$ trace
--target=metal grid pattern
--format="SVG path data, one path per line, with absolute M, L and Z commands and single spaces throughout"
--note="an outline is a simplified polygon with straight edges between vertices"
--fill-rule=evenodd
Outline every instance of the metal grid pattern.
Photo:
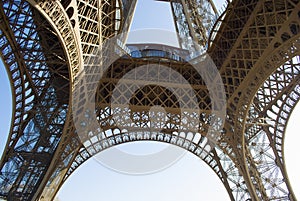
M 214 26 L 209 20 L 214 21 L 217 15 L 211 1 L 171 1 L 174 19 L 181 46 L 190 48 L 191 44 L 181 39 L 186 37 L 196 41 L 200 48 L 206 49 L 216 64 L 224 82 L 227 99 L 227 117 L 223 131 L 217 147 L 208 154 L 204 154 L 203 139 L 210 124 L 210 117 L 211 104 L 206 87 L 193 69 L 183 61 L 175 61 L 170 58 L 155 59 L 147 58 L 123 58 L 113 64 L 100 84 L 96 97 L 98 118 L 103 131 L 100 136 L 94 135 L 82 144 L 75 131 L 69 106 L 69 92 L 73 90 L 76 77 L 85 59 L 106 40 L 129 27 L 135 2 L 102 0 L 98 1 L 67 0 L 59 1 L 21 1 L 1 1 L 1 26 L 0 33 L 1 55 L 6 66 L 13 89 L 15 111 L 8 143 L 3 157 L 1 161 L 0 194 L 10 200 L 20 200 L 53 199 L 61 185 L 76 168 L 98 152 L 118 144 L 139 140 L 150 140 L 170 143 L 181 147 L 197 155 L 211 167 L 222 181 L 232 200 L 296 200 L 289 182 L 285 166 L 283 148 L 286 124 L 292 111 L 299 99 L 299 70 L 300 4 L 298 0 L 242 0 L 228 1 L 226 9 L 220 16 Z M 112 120 L 112 109 L 109 105 L 112 90 L 120 77 L 128 71 L 143 65 L 158 64 L 167 60 L 166 66 L 179 72 L 189 81 L 197 95 L 202 113 L 194 116 L 187 114 L 186 118 L 191 125 L 179 122 L 178 102 L 172 93 L 159 85 L 145 87 L 136 92 L 131 100 L 131 112 L 135 128 L 151 129 L 147 120 L 151 117 L 148 111 L 151 106 L 159 104 L 167 110 L 168 125 L 154 125 L 165 132 L 137 133 L 120 130 Z M 181 98 L 189 100 L 191 98 L 185 89 L 185 85 L 176 88 L 183 93 Z M 130 111 L 119 111 L 121 121 L 126 124 L 126 117 Z M 180 124 L 186 131 L 182 136 L 175 132 Z M 189 129 L 197 127 L 200 131 L 195 135 L 188 135 Z M 202 15 L 204 9 L 208 9 L 214 14 Z M 199 125 L 193 125 L 193 118 L 201 121 Z M 118 92 L 121 98 L 127 91 L 123 90 Z M 187 100 L 185 108 L 192 108 Z M 171 86 L 177 83 L 167 83 Z M 128 125 L 129 130 L 134 125 Z
M 188 0 L 190 1 L 182 0 L 176 0 L 178 1 L 171 0 L 171 6 L 175 24 L 176 29 L 178 36 L 179 43 L 182 48 L 190 50 L 191 53 L 197 53 L 194 55 L 190 55 L 193 57 L 198 55 L 204 52 L 207 48 L 207 44 L 210 33 L 212 26 L 216 20 L 218 16 L 216 9 L 212 1 L 194 0 Z
M 10 200 L 27 200 L 32 198 L 32 193 L 36 190 L 52 159 L 53 154 L 59 142 L 67 112 L 67 104 L 69 88 L 68 75 L 68 70 L 66 70 L 66 60 L 59 42 L 57 36 L 49 31 L 49 25 L 26 1 L 18 1 L 14 2 L 2 2 L 1 5 L 1 44 L 1 54 L 8 72 L 12 85 L 12 89 L 14 96 L 14 115 L 10 134 L 5 153 L 1 161 L 1 174 L 0 178 L 1 188 L 1 196 L 5 196 Z M 31 17 L 35 14 L 35 18 Z

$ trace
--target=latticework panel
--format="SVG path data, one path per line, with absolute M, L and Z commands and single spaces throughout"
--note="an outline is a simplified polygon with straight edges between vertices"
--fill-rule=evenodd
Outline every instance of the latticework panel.
M 243 136 L 238 135 L 243 132 L 244 126 L 247 120 L 246 113 L 249 108 L 247 106 L 254 95 L 259 88 L 272 72 L 285 62 L 297 54 L 299 43 L 298 45 L 299 32 L 295 23 L 299 19 L 297 5 L 292 2 L 283 1 L 281 2 L 277 1 L 275 2 L 268 1 L 264 2 L 258 2 L 254 9 L 251 20 L 246 23 L 246 28 L 249 24 L 249 32 L 243 36 L 247 38 L 255 36 L 256 40 L 249 42 L 249 46 L 242 46 L 244 41 L 242 38 L 243 34 L 238 35 L 241 38 L 236 41 L 240 44 L 232 49 L 230 55 L 231 59 L 226 58 L 229 62 L 238 61 L 240 57 L 243 62 L 247 61 L 254 62 L 248 66 L 252 69 L 248 72 L 243 70 L 241 66 L 236 69 L 242 70 L 244 75 L 232 72 L 225 83 L 230 94 L 230 85 L 235 86 L 233 89 L 233 96 L 229 97 L 228 104 L 228 113 L 233 113 L 234 119 L 233 124 L 235 125 L 233 128 L 237 138 L 235 139 L 233 148 L 237 145 L 243 143 Z M 252 157 L 248 152 L 246 148 L 242 158 L 246 158 L 246 164 L 244 168 L 249 174 L 249 186 L 254 185 L 249 190 L 253 189 L 252 197 L 258 197 L 255 199 L 264 199 L 276 197 L 279 199 L 282 194 L 275 190 L 276 184 L 268 186 L 261 178 L 260 170 L 257 169 Z M 260 32 L 259 29 L 266 29 L 270 24 L 279 28 L 272 32 Z M 263 24 L 260 19 L 264 19 L 264 25 L 259 26 L 259 22 Z M 238 79 L 234 81 L 234 76 L 238 76 L 242 83 Z M 259 46 L 255 46 L 257 38 Z M 274 12 L 274 8 L 277 11 L 282 10 L 282 12 Z M 278 188 L 280 188 L 279 182 L 277 182 Z M 266 148 L 266 154 L 268 154 L 268 149 Z M 255 10 L 258 11 L 255 17 Z M 251 23 L 254 23 L 253 29 L 252 27 Z M 251 32 L 255 30 L 255 35 Z M 222 74 L 223 78 L 227 76 Z M 279 22 L 281 25 L 276 26 Z M 252 43 L 255 48 L 251 47 Z M 265 15 L 269 16 L 261 18 Z M 235 51 L 237 53 L 231 54 Z M 246 33 L 244 30 L 242 33 Z M 230 68 L 225 69 L 231 69 L 231 63 Z M 270 190 L 270 186 L 273 188 Z M 221 68 L 221 73 L 223 72 Z
M 36 199 L 48 179 L 49 174 L 53 156 L 60 142 L 63 133 L 75 133 L 65 128 L 65 122 L 69 121 L 67 117 L 70 86 L 71 81 L 77 73 L 82 61 L 79 32 L 74 27 L 78 26 L 77 14 L 72 6 L 75 2 L 67 1 L 41 1 L 37 2 L 30 0 L 29 3 L 25 1 L 7 1 L 1 2 L 1 54 L 12 84 L 14 99 L 14 116 L 12 123 L 11 130 L 5 153 L 1 162 L 1 196 L 5 197 L 10 200 L 25 200 Z M 116 34 L 120 30 L 122 13 L 120 9 L 121 3 L 105 1 L 103 4 L 97 5 L 97 15 L 102 8 L 102 21 L 97 18 L 98 38 L 94 40 L 87 39 L 87 43 L 99 45 L 102 32 L 107 38 Z M 128 5 L 124 10 L 129 14 L 130 4 L 123 0 Z M 61 147 L 66 147 L 66 141 L 72 144 L 71 140 L 66 139 Z M 90 20 L 86 25 L 91 25 Z M 103 29 L 99 28 L 102 23 Z
M 207 163 L 221 179 L 232 200 L 295 200 L 285 169 L 283 148 L 285 127 L 291 112 L 299 98 L 299 58 L 294 56 L 299 56 L 299 10 L 300 4 L 298 0 L 236 0 L 229 3 L 226 11 L 215 25 L 208 50 L 219 70 L 224 84 L 227 101 L 227 111 L 225 124 L 212 114 L 213 102 L 209 97 L 209 90 L 197 72 L 184 60 L 177 60 L 172 57 L 154 59 L 143 55 L 139 58 L 131 58 L 127 55 L 116 61 L 104 72 L 100 82 L 91 83 L 85 97 L 90 97 L 90 92 L 98 87 L 95 99 L 97 125 L 102 132 L 86 132 L 87 136 L 77 136 L 78 129 L 73 122 L 77 119 L 67 109 L 71 91 L 76 91 L 81 68 L 88 57 L 106 41 L 130 25 L 125 19 L 128 15 L 131 19 L 134 2 L 130 5 L 129 1 L 84 1 L 80 0 L 50 1 L 30 1 L 31 5 L 24 1 L 9 1 L 1 2 L 1 29 L 0 34 L 1 54 L 9 74 L 15 96 L 15 111 L 6 152 L 1 162 L 1 195 L 11 200 L 52 199 L 62 184 L 76 168 L 88 159 L 103 150 L 122 143 L 140 140 L 151 140 L 173 144 L 191 152 Z M 208 20 L 214 19 L 212 14 L 203 15 L 204 9 L 215 10 L 209 0 L 201 4 L 197 1 L 171 1 L 177 30 L 181 38 L 191 39 L 204 48 L 208 47 L 208 36 L 211 25 Z M 137 78 L 145 79 L 143 72 L 138 70 L 141 66 L 151 75 L 160 72 L 161 77 L 157 77 L 146 85 L 141 85 L 141 80 L 123 76 L 134 70 Z M 205 148 L 208 144 L 206 138 L 210 127 L 221 131 L 221 138 L 212 139 L 218 146 L 208 152 Z M 87 65 L 88 79 L 92 79 L 96 72 Z M 189 43 L 182 40 L 180 44 L 190 49 Z
M 196 56 L 204 52 L 207 48 L 207 44 L 211 29 L 214 23 L 218 16 L 214 3 L 212 1 L 194 0 L 188 0 L 190 1 L 182 0 L 178 1 L 170 0 L 159 0 L 162 1 L 168 1 L 170 2 L 174 19 L 176 30 L 178 34 L 179 43 L 181 47 L 190 51 L 192 57 Z
M 104 41 L 117 34 L 128 31 L 134 11 L 136 1 L 130 1 L 126 0 L 118 1 L 86 1 L 74 0 L 70 1 L 66 0 L 61 2 L 62 6 L 65 10 L 62 11 L 67 13 L 70 23 L 72 26 L 73 35 L 77 36 L 75 40 L 75 49 L 80 58 L 79 67 L 83 67 L 84 60 L 99 48 Z M 64 133 L 64 138 L 62 138 L 59 146 L 54 157 L 60 158 L 59 160 L 53 161 L 47 175 L 44 179 L 43 184 L 40 189 L 43 194 L 36 193 L 36 198 L 40 197 L 49 199 L 54 197 L 62 183 L 67 169 L 70 167 L 73 160 L 81 146 L 81 143 L 78 137 L 73 124 L 72 114 L 69 114 L 67 120 Z M 78 69 L 76 68 L 76 64 L 72 63 L 72 56 L 70 63 L 73 80 L 76 80 Z M 120 36 L 120 42 L 123 43 L 127 36 L 126 32 Z M 73 41 L 69 38 L 63 39 L 68 45 L 68 42 Z M 44 8 L 47 14 L 51 13 L 45 6 Z M 63 37 L 67 34 L 61 33 L 62 37 Z M 71 53 L 67 55 L 75 55 Z M 61 29 L 56 31 L 61 32 Z
M 241 200 L 264 198 L 275 195 L 279 197 L 284 190 L 280 189 L 282 182 L 278 179 L 278 190 L 270 188 L 270 181 L 261 181 L 260 177 L 260 170 L 251 166 L 253 157 L 244 157 L 243 153 L 249 153 L 240 145 L 243 140 L 242 136 L 238 134 L 243 127 L 243 120 L 248 119 L 243 117 L 243 110 L 247 111 L 245 106 L 252 98 L 247 91 L 260 88 L 259 87 L 270 74 L 288 58 L 282 58 L 284 52 L 290 55 L 296 54 L 290 50 L 295 48 L 295 40 L 285 39 L 288 37 L 281 37 L 285 30 L 290 30 L 291 19 L 295 19 L 296 7 L 292 1 L 265 1 L 260 2 L 256 1 L 234 1 L 228 5 L 228 9 L 218 33 L 213 42 L 210 51 L 214 58 L 219 58 L 215 60 L 221 70 L 222 76 L 225 83 L 226 90 L 229 101 L 228 106 L 230 115 L 225 128 L 225 134 L 220 143 L 221 151 L 215 150 L 219 158 L 216 162 L 218 165 L 213 168 L 218 167 L 226 176 L 228 184 L 227 188 L 232 199 Z M 133 133 L 130 135 L 115 127 L 115 123 L 109 120 L 113 112 L 109 107 L 105 107 L 99 112 L 105 117 L 102 126 L 108 130 L 98 136 L 95 136 L 86 142 L 85 146 L 79 149 L 73 162 L 68 171 L 67 176 L 73 172 L 79 165 L 92 156 L 102 150 L 120 143 L 137 140 L 152 140 L 170 142 L 171 137 L 168 132 L 164 133 L 156 133 L 152 138 L 147 134 L 141 134 Z M 274 36 L 270 33 L 261 32 L 259 26 L 263 27 L 262 22 L 258 20 L 264 15 L 263 20 L 268 20 L 270 15 L 276 31 Z M 274 58 L 272 62 L 269 61 L 269 71 L 256 71 L 255 67 L 259 66 L 262 56 L 267 54 L 271 55 Z M 174 144 L 189 150 L 189 142 L 185 136 L 180 136 L 173 140 Z M 148 126 L 140 118 L 146 114 L 146 112 L 131 116 L 136 119 L 137 127 Z M 279 44 L 281 49 L 286 47 L 286 51 L 271 51 L 274 47 L 279 49 Z M 265 155 L 269 155 L 269 151 L 268 145 L 264 145 Z M 163 104 L 170 103 L 175 104 L 176 102 L 171 98 Z M 252 76 L 255 81 L 248 85 L 248 81 Z M 292 29 L 291 34 L 296 35 L 295 29 Z M 151 104 L 151 100 L 141 99 L 147 102 Z M 257 139 L 266 139 L 261 137 L 257 134 Z M 113 86 L 108 84 L 103 89 Z M 161 94 L 161 89 L 154 97 Z M 264 189 L 264 183 L 268 190 Z M 281 42 L 274 46 L 277 41 Z M 144 109 L 142 107 L 137 113 Z M 235 114 L 239 114 L 234 119 Z M 209 161 L 208 164 L 214 164 Z M 272 7 L 273 11 L 268 8 Z M 247 174 L 250 174 L 249 179 Z
M 67 112 L 67 107 L 69 92 L 69 84 L 68 80 L 69 74 L 67 67 L 66 59 L 58 39 L 56 35 L 49 31 L 50 26 L 44 18 L 32 8 L 28 2 L 23 1 L 7 2 L 1 2 L 1 34 L 0 38 L 1 44 L 1 54 L 12 84 L 12 91 L 14 95 L 14 113 L 9 137 L 4 156 L 1 161 L 1 170 L 0 181 L 1 189 L 0 194 L 10 200 L 28 200 L 32 198 L 32 193 L 36 190 L 48 168 L 62 133 Z
M 133 14 L 132 9 L 135 5 L 135 1 L 129 2 L 126 0 L 121 1 L 119 0 L 108 0 L 96 1 L 92 0 L 88 1 L 80 0 L 72 0 L 68 6 L 66 6 L 67 10 L 72 10 L 72 17 L 70 14 L 70 18 L 74 21 L 74 25 L 75 29 L 78 29 L 80 37 L 80 42 L 84 58 L 90 55 L 106 40 L 118 34 L 122 31 L 128 31 L 129 25 Z M 131 11 L 132 13 L 128 12 Z
M 97 119 L 101 128 L 101 132 L 89 132 L 86 137 L 81 137 L 85 145 L 79 151 L 69 170 L 65 179 L 81 164 L 96 154 L 107 148 L 123 143 L 141 140 L 148 140 L 159 141 L 172 144 L 183 148 L 195 154 L 208 164 L 216 173 L 222 181 L 232 199 L 248 199 L 247 188 L 243 179 L 233 161 L 221 150 L 217 148 L 209 153 L 204 149 L 207 143 L 204 136 L 207 136 L 208 128 L 212 125 L 211 102 L 207 87 L 198 72 L 188 63 L 157 58 L 137 59 L 122 58 L 112 64 L 112 66 L 103 74 L 96 97 Z M 156 75 L 156 78 L 150 76 L 151 84 L 141 87 L 149 75 Z M 161 106 L 166 112 L 150 110 L 154 106 Z M 194 98 L 201 113 L 198 113 L 193 101 Z M 124 77 L 129 73 L 134 70 L 134 76 Z M 128 108 L 122 100 L 128 100 Z M 178 78 L 178 71 L 182 76 L 182 80 Z M 191 93 L 189 86 L 193 86 L 193 93 Z M 121 77 L 123 84 L 119 85 Z M 141 71 L 138 67 L 142 67 Z
M 266 196 L 274 200 L 291 200 L 295 199 L 291 186 L 286 178 L 288 177 L 285 167 L 283 151 L 284 139 L 285 131 L 288 119 L 292 111 L 299 99 L 299 76 L 300 70 L 299 61 L 299 57 L 295 57 L 276 70 L 264 83 L 258 91 L 255 97 L 250 110 L 249 111 L 247 128 L 245 133 L 249 151 L 258 171 L 262 179 L 266 194 L 261 196 Z
M 299 50 L 298 45 L 299 31 L 298 26 L 299 17 L 298 15 L 299 1 L 233 1 L 229 7 L 232 6 L 230 12 L 226 14 L 215 38 L 210 50 L 213 57 L 218 67 L 218 62 L 220 62 L 220 71 L 228 98 L 228 103 L 227 112 L 229 116 L 225 129 L 234 133 L 234 135 L 224 136 L 224 148 L 228 154 L 233 153 L 234 157 L 239 160 L 241 170 L 244 174 L 248 189 L 253 199 L 270 199 L 274 197 L 279 199 L 282 194 L 277 190 L 275 184 L 268 186 L 268 182 L 262 181 L 260 172 L 257 167 L 247 149 L 243 149 L 244 138 L 241 134 L 247 119 L 245 114 L 248 108 L 247 106 L 253 98 L 255 93 L 272 72 L 285 62 L 295 56 Z M 232 17 L 232 15 L 242 15 L 239 17 Z M 280 182 L 278 179 L 277 184 L 280 189 Z M 265 148 L 266 155 L 269 149 Z M 274 88 L 279 88 L 282 86 L 274 86 Z M 258 126 L 259 120 L 255 126 Z M 286 191 L 284 196 L 280 199 L 284 199 Z M 228 142 L 227 146 L 225 142 Z

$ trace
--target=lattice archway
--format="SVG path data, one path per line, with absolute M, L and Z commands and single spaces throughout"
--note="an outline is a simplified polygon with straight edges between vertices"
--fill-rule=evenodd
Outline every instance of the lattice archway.
M 209 165 L 216 173 L 227 188 L 229 188 L 227 177 L 222 168 L 219 161 L 219 157 L 213 143 L 205 137 L 210 130 L 221 132 L 223 121 L 212 109 L 212 102 L 209 91 L 197 70 L 190 64 L 178 57 L 169 58 L 155 55 L 146 59 L 144 58 L 135 58 L 124 56 L 115 61 L 107 70 L 103 72 L 99 82 L 93 80 L 97 73 L 94 69 L 87 67 L 87 80 L 86 87 L 82 86 L 82 80 L 78 81 L 77 91 L 73 103 L 73 112 L 77 115 L 74 120 L 80 124 L 78 132 L 84 133 L 85 137 L 79 136 L 84 145 L 80 150 L 73 163 L 67 173 L 66 178 L 82 163 L 89 158 L 107 148 L 131 141 L 146 140 L 158 141 L 173 144 L 193 153 Z M 89 109 L 82 107 L 82 102 L 87 103 L 90 99 L 81 100 L 75 101 L 79 97 L 83 98 L 85 93 L 91 96 L 90 89 L 98 87 L 95 99 L 95 104 Z M 90 122 L 90 117 L 93 116 L 91 110 L 96 107 L 96 118 L 99 122 L 94 125 Z M 152 71 L 154 75 L 151 79 L 150 85 L 138 82 L 145 82 L 146 78 L 144 76 L 147 71 L 149 77 Z M 151 108 L 158 105 L 166 111 L 152 111 Z M 134 73 L 134 77 L 123 77 L 135 69 Z M 129 102 L 127 106 L 125 102 L 118 103 L 122 99 Z M 93 125 L 91 131 L 86 124 Z M 150 121 L 153 116 L 158 122 Z M 95 127 L 101 127 L 101 131 L 95 129 Z M 119 83 L 121 79 L 123 82 L 120 87 Z M 176 77 L 179 73 L 184 76 Z M 216 106 L 222 108 L 222 104 Z M 212 75 L 212 72 L 205 72 Z M 84 89 L 88 92 L 83 93 Z M 231 161 L 228 157 L 227 162 Z M 96 67 L 93 63 L 92 67 Z M 161 123 L 162 120 L 166 122 Z
M 174 166 L 157 173 L 144 176 L 123 175 L 107 169 L 98 163 L 95 158 L 90 158 L 70 175 L 58 192 L 57 197 L 62 199 L 60 201 L 69 200 L 72 196 L 76 196 L 76 199 L 80 200 L 83 196 L 79 191 L 73 192 L 72 189 L 81 189 L 81 192 L 92 192 L 85 197 L 93 199 L 100 196 L 104 199 L 106 197 L 111 200 L 118 200 L 122 196 L 129 199 L 136 200 L 144 198 L 147 199 L 151 198 L 161 200 L 163 197 L 171 199 L 176 197 L 179 198 L 192 198 L 189 200 L 199 200 L 199 196 L 208 200 L 218 200 L 222 198 L 225 200 L 230 200 L 226 190 L 221 181 L 210 167 L 195 155 L 191 153 L 187 152 L 184 157 L 174 164 Z M 131 150 L 138 150 L 143 147 L 144 143 L 140 141 L 138 142 L 130 142 L 115 146 L 119 149 L 122 149 L 123 144 Z M 117 189 L 118 193 L 111 195 L 111 189 Z M 134 188 L 138 193 L 131 193 Z M 103 153 L 101 151 L 99 155 L 95 155 L 96 158 Z M 137 149 L 135 149 L 135 143 L 137 143 Z M 151 142 L 154 144 L 159 143 L 160 142 Z M 67 192 L 71 190 L 71 195 Z M 214 195 L 209 196 L 209 192 Z M 133 151 L 133 154 L 138 153 Z M 171 180 L 170 184 L 167 183 Z M 160 143 L 164 145 L 165 143 Z
M 247 1 L 249 0 L 234 1 L 228 6 L 220 27 L 215 33 L 219 36 L 214 37 L 208 50 L 216 62 L 225 85 L 228 104 L 225 126 L 217 148 L 204 155 L 201 134 L 205 135 L 211 116 L 207 90 L 198 82 L 193 84 L 196 75 L 189 67 L 171 58 L 163 58 L 160 62 L 166 62 L 173 69 L 179 68 L 182 75 L 186 75 L 194 87 L 202 113 L 190 116 L 188 112 L 182 121 L 177 119 L 183 115 L 177 110 L 178 102 L 166 88 L 150 85 L 134 92 L 134 97 L 129 102 L 132 106 L 130 116 L 118 115 L 124 124 L 129 118 L 136 128 L 144 127 L 148 129 L 149 107 L 157 104 L 166 108 L 166 113 L 152 111 L 158 118 L 167 119 L 166 123 L 150 134 L 133 132 L 123 129 L 119 129 L 111 117 L 116 114 L 108 104 L 116 79 L 112 76 L 102 82 L 102 87 L 98 95 L 97 115 L 101 123 L 102 133 L 94 134 L 84 140 L 78 138 L 71 113 L 68 109 L 68 94 L 81 64 L 102 40 L 113 36 L 116 32 L 112 16 L 107 15 L 103 34 L 98 28 L 102 21 L 98 19 L 87 19 L 96 22 L 87 35 L 88 23 L 76 23 L 75 19 L 84 21 L 85 12 L 90 11 L 97 13 L 98 8 L 95 1 L 77 1 L 79 9 L 74 11 L 68 3 L 76 1 L 37 1 L 28 1 L 39 10 L 40 14 L 25 1 L 5 1 L 1 3 L 1 22 L 0 41 L 3 46 L 2 55 L 11 74 L 11 81 L 16 94 L 15 115 L 6 155 L 1 163 L 4 174 L 0 175 L 1 183 L 6 187 L 1 190 L 1 195 L 6 196 L 10 199 L 37 199 L 43 190 L 53 184 L 49 197 L 53 197 L 57 190 L 73 171 L 86 160 L 98 152 L 120 143 L 139 140 L 153 140 L 175 144 L 195 154 L 206 162 L 216 173 L 224 184 L 232 200 L 262 199 L 295 199 L 287 177 L 282 146 L 285 133 L 284 125 L 299 98 L 298 60 L 292 58 L 299 55 L 299 1 L 295 0 Z M 115 63 L 113 73 L 123 71 L 124 67 L 134 68 L 140 65 L 153 62 L 151 58 L 131 59 L 127 57 Z M 47 128 L 52 130 L 43 134 L 32 130 L 33 121 L 38 122 L 39 131 L 44 132 Z M 181 90 L 182 97 L 191 97 L 183 84 Z M 107 4 L 108 12 L 116 16 L 114 8 Z M 178 19 L 182 12 L 174 17 L 175 21 L 185 23 L 185 19 Z M 194 27 L 185 27 L 181 31 L 188 34 Z M 193 135 L 189 135 L 190 128 L 201 129 Z M 54 85 L 60 94 L 58 98 L 53 95 Z M 266 92 L 277 94 L 273 100 Z M 58 76 L 63 78 L 60 83 L 54 83 Z M 51 42 L 52 46 L 40 38 L 39 35 Z M 187 15 L 193 10 L 190 4 L 190 8 L 185 10 Z M 52 135 L 56 140 L 49 140 L 48 135 Z M 125 91 L 118 91 L 119 95 L 124 95 Z M 272 151 L 270 160 L 265 159 Z M 256 164 L 264 159 L 267 163 Z M 39 103 L 33 105 L 33 98 Z M 178 127 L 186 132 L 178 132 Z M 39 150 L 47 150 L 45 154 Z M 81 41 L 76 41 L 78 35 Z M 174 89 L 180 91 L 180 86 Z M 117 1 L 103 1 L 107 3 Z M 36 165 L 32 169 L 29 165 Z
M 256 94 L 250 106 L 245 127 L 245 138 L 249 155 L 249 160 L 258 164 L 256 168 L 260 176 L 263 180 L 267 195 L 270 197 L 275 196 L 277 197 L 285 195 L 292 199 L 295 197 L 291 185 L 288 180 L 284 183 L 284 178 L 288 178 L 288 174 L 286 169 L 284 153 L 284 140 L 286 135 L 286 127 L 293 110 L 296 106 L 300 99 L 299 90 L 299 82 L 300 64 L 299 55 L 291 59 L 278 68 L 262 85 Z M 291 192 L 287 196 L 286 192 Z M 268 188 L 268 186 L 272 186 L 272 188 Z
M 285 51 L 282 51 L 282 48 L 286 48 L 286 52 L 289 52 L 290 56 L 297 55 L 298 47 L 298 35 L 293 32 L 294 36 L 289 39 L 283 38 L 283 42 L 280 47 L 278 46 L 274 49 L 278 52 L 272 51 L 270 55 L 276 60 L 272 60 L 274 65 L 264 66 L 264 68 L 259 71 L 255 72 L 255 70 L 249 72 L 251 73 L 255 79 L 252 83 L 248 85 L 250 93 L 249 94 L 246 90 L 242 92 L 247 95 L 248 99 L 243 96 L 240 100 L 240 102 L 235 102 L 232 100 L 236 97 L 231 97 L 231 101 L 241 110 L 247 109 L 241 106 L 251 100 L 251 93 L 255 93 L 255 89 L 259 88 L 260 84 L 259 83 L 264 81 L 268 75 L 287 60 L 290 60 L 285 55 Z M 226 154 L 232 154 L 232 149 L 236 148 L 231 145 L 226 147 L 226 141 L 222 147 L 222 151 L 215 150 L 222 164 L 221 166 L 219 162 L 214 168 L 218 171 L 222 172 L 222 174 L 226 179 L 221 178 L 224 183 L 227 183 L 228 190 L 231 198 L 239 200 L 242 199 L 247 200 L 250 196 L 247 187 L 244 180 L 240 174 L 238 169 Z M 73 163 L 68 171 L 67 175 L 65 179 L 71 174 L 73 170 L 77 168 L 80 164 L 97 152 L 93 150 L 98 149 L 96 148 L 98 140 L 95 140 L 96 143 L 89 143 L 88 148 L 81 147 Z M 255 179 L 259 178 L 259 175 L 252 172 L 250 173 L 254 175 L 252 178 L 256 188 L 262 190 L 259 193 L 259 197 L 269 196 L 271 194 L 265 193 L 264 195 L 265 190 L 263 190 L 261 183 Z M 232 84 L 233 83 L 228 83 L 228 91 L 225 91 L 230 95 L 235 95 L 240 97 L 241 93 L 233 93 L 229 90 Z M 128 141 L 141 140 L 134 135 L 130 138 L 128 135 Z M 107 117 L 112 114 L 108 107 L 107 110 L 103 110 L 103 113 L 107 112 Z M 114 132 L 121 135 L 126 136 L 126 133 L 122 133 L 121 131 Z M 275 195 L 275 197 L 281 197 L 281 194 L 276 192 L 277 193 L 271 195 L 271 196 Z M 113 139 L 110 146 L 108 141 L 107 143 L 107 147 L 114 145 Z M 255 57 L 253 63 L 258 59 L 256 54 L 251 56 Z M 284 191 L 284 196 L 288 197 L 289 195 Z M 238 123 L 236 128 L 238 128 L 236 132 L 240 129 Z M 233 115 L 236 114 L 240 111 L 234 111 Z M 165 136 L 162 136 L 161 140 L 165 140 Z M 229 119 L 228 125 L 232 125 Z M 119 143 L 123 143 L 121 137 Z M 114 138 L 111 134 L 109 134 L 109 137 Z M 245 114 L 242 112 L 238 114 L 241 115 Z M 243 78 L 239 78 L 241 83 Z M 227 164 L 223 161 L 229 161 Z M 258 66 L 259 61 L 255 64 Z M 246 74 L 243 74 L 243 75 L 245 79 Z M 229 76 L 225 74 L 226 78 Z M 226 127 L 230 129 L 231 126 Z M 112 131 L 108 133 L 115 133 Z M 237 117 L 234 119 L 238 119 L 238 115 Z M 246 118 L 240 118 L 243 119 L 248 119 Z M 243 147 L 238 147 L 239 149 Z M 226 181 L 228 179 L 230 182 Z M 246 75 L 250 77 L 252 76 Z M 237 123 L 240 121 L 236 121 Z M 247 149 L 245 152 L 247 153 Z M 235 99 L 239 100 L 238 98 Z M 212 163 L 214 165 L 216 164 Z

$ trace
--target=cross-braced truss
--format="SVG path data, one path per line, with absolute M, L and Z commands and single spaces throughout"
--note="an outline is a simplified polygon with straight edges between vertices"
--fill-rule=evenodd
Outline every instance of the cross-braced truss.
M 97 82 L 96 105 L 96 116 L 102 131 L 83 138 L 78 136 L 73 119 L 71 97 L 78 86 L 78 79 L 83 66 L 98 47 L 117 34 L 128 29 L 136 1 L 116 0 L 87 1 L 77 0 L 49 1 L 20 0 L 0 2 L 0 33 L 1 55 L 8 72 L 14 97 L 14 113 L 8 142 L 0 166 L 0 196 L 10 200 L 52 200 L 64 181 L 84 162 L 103 150 L 121 143 L 140 140 L 160 141 L 182 147 L 200 158 L 208 164 L 222 181 L 232 200 L 296 200 L 289 182 L 285 164 L 283 147 L 286 125 L 292 111 L 299 100 L 300 92 L 299 80 L 300 66 L 299 52 L 300 22 L 300 2 L 296 0 L 239 0 L 227 1 L 226 10 L 218 15 L 212 1 L 190 0 L 174 0 L 170 1 L 181 47 L 200 52 L 207 51 L 217 67 L 225 88 L 226 106 L 226 122 L 213 121 L 212 104 L 208 88 L 202 78 L 192 65 L 182 58 L 159 51 L 150 57 L 142 51 L 132 52 L 115 61 L 105 71 L 101 80 Z M 148 72 L 152 70 L 161 71 L 164 79 L 156 78 L 156 83 L 139 87 L 139 80 L 127 78 L 121 87 L 117 84 L 120 79 L 135 68 L 137 77 L 143 79 L 143 71 L 138 70 L 142 65 Z M 212 121 L 217 123 L 216 128 L 222 128 L 221 138 L 216 140 L 216 146 L 208 153 L 205 148 Z M 127 94 L 132 94 L 127 108 L 119 100 L 126 99 Z M 166 112 L 150 110 L 155 104 L 163 107 Z M 173 81 L 177 71 L 184 79 Z M 126 34 L 121 37 L 121 44 L 126 38 Z M 195 112 L 194 107 L 201 109 L 199 113 Z M 190 85 L 194 93 L 189 93 Z M 192 100 L 198 100 L 195 106 Z M 187 109 L 183 113 L 178 109 Z M 131 87 L 138 89 L 133 91 Z

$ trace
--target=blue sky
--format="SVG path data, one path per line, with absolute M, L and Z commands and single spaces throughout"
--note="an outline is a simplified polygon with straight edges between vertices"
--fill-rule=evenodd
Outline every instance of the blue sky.
M 155 174 L 139 176 L 127 175 L 116 172 L 106 168 L 101 165 L 94 159 L 90 159 L 74 172 L 60 190 L 58 196 L 61 201 L 79 201 L 86 200 L 91 201 L 95 200 L 116 201 L 154 201 L 180 201 L 184 200 L 195 201 L 203 200 L 214 201 L 220 200 L 224 201 L 229 200 L 227 193 L 221 182 L 210 168 L 203 162 L 192 154 L 188 153 L 179 161 L 169 168 Z M 169 5 L 168 3 L 157 2 L 153 0 L 139 0 L 133 21 L 132 30 L 152 28 L 168 30 L 174 31 L 174 27 Z M 297 168 L 296 160 L 294 160 L 297 145 L 296 142 L 300 139 L 297 135 L 297 122 L 300 116 L 300 108 L 298 105 L 289 123 L 287 139 L 285 144 L 288 170 L 292 184 L 296 185 L 297 194 L 299 198 L 300 186 L 299 182 L 300 174 Z M 5 145 L 9 128 L 11 115 L 11 97 L 10 90 L 5 70 L 2 64 L 0 66 L 0 91 L 1 97 L 0 112 L 1 116 L 0 121 L 0 154 Z M 165 145 L 158 143 L 146 146 L 144 142 L 121 145 L 121 149 L 126 150 L 131 153 L 142 152 L 144 153 L 155 152 L 162 149 Z M 218 2 L 223 2 L 223 0 L 218 0 Z

